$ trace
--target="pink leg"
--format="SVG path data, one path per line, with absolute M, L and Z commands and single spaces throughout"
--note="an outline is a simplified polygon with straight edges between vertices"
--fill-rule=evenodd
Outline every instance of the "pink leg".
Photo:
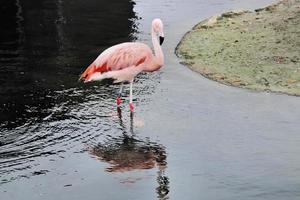
M 118 108 L 122 102 L 121 97 L 119 95 L 116 100 L 117 104 Z
M 130 83 L 130 101 L 129 105 L 130 107 L 130 111 L 133 112 L 134 110 L 134 105 L 132 99 L 132 93 L 133 79 Z
M 122 94 L 123 84 L 122 82 L 120 89 L 120 90 L 117 97 L 116 101 L 117 103 L 118 108 L 122 102 L 121 98 Z
M 130 108 L 130 111 L 133 112 L 134 112 L 134 104 L 132 103 L 129 104 Z

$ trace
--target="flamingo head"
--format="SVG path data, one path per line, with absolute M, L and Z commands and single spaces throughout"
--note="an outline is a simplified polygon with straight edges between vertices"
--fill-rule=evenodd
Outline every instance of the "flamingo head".
M 156 18 L 156 20 L 155 18 L 152 22 L 152 28 L 154 32 L 155 33 L 156 33 L 159 38 L 160 45 L 162 45 L 162 44 L 164 40 L 163 24 L 161 20 L 161 19 Z

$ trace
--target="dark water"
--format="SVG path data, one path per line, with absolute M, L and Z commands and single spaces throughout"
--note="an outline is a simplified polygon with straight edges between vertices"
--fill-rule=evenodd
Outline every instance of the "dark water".
M 134 2 L 113 0 L 108 2 L 96 0 L 80 1 L 54 1 L 46 0 L 38 1 L 16 0 L 14 1 L 1 1 L 1 24 L 3 28 L 1 32 L 0 55 L 0 106 L 1 111 L 0 120 L 1 131 L 0 140 L 0 185 L 10 183 L 14 184 L 33 177 L 59 171 L 50 168 L 32 169 L 41 165 L 39 158 L 43 158 L 52 164 L 57 165 L 58 160 L 67 159 L 69 153 L 74 154 L 84 154 L 91 158 L 112 164 L 107 169 L 99 172 L 121 172 L 150 169 L 158 165 L 156 194 L 164 197 L 168 192 L 168 178 L 163 175 L 166 164 L 166 152 L 163 146 L 146 138 L 142 140 L 133 133 L 133 116 L 122 116 L 122 110 L 116 110 L 115 101 L 118 87 L 107 83 L 84 85 L 78 81 L 79 75 L 104 49 L 118 43 L 136 40 L 137 24 L 138 18 L 133 10 Z M 146 96 L 154 92 L 154 82 L 146 80 L 150 77 L 142 73 L 136 81 L 135 92 L 139 98 L 135 99 L 142 104 L 148 100 Z M 118 182 L 129 184 L 137 180 L 128 178 Z M 63 184 L 67 187 L 73 184 Z M 62 172 L 63 176 L 68 173 Z
M 207 1 L 199 0 L 183 1 L 175 0 L 153 1 L 87 0 L 51 1 L 7 0 L 1 2 L 0 65 L 0 199 L 186 199 L 300 199 L 300 193 L 299 126 L 300 112 L 300 102 L 298 97 L 253 92 L 225 86 L 205 79 L 181 65 L 174 54 L 174 50 L 182 35 L 197 22 L 209 16 L 229 10 L 244 8 L 253 9 L 270 4 L 271 0 L 258 1 L 222 0 Z M 151 19 L 161 17 L 165 26 L 165 42 L 163 46 L 166 62 L 161 71 L 150 74 L 142 74 L 137 77 L 134 86 L 134 101 L 136 108 L 134 115 L 129 114 L 128 97 L 128 87 L 125 88 L 122 107 L 117 110 L 115 100 L 120 86 L 107 83 L 84 84 L 77 81 L 80 73 L 106 48 L 118 43 L 128 41 L 143 41 L 151 46 L 150 27 Z
M 81 95 L 74 98 L 65 97 L 68 94 L 61 94 L 60 91 L 76 89 L 81 89 L 83 86 L 77 82 L 78 76 L 91 61 L 101 52 L 106 48 L 117 43 L 134 40 L 134 34 L 136 30 L 134 22 L 136 18 L 133 8 L 134 2 L 125 2 L 113 0 L 108 3 L 104 1 L 90 0 L 86 2 L 80 1 L 33 1 L 25 0 L 17 1 L 2 1 L 1 6 L 1 24 L 3 28 L 0 34 L 1 40 L 1 80 L 0 96 L 1 102 L 1 112 L 0 123 L 2 128 L 14 128 L 36 120 L 38 121 L 52 113 L 51 109 L 57 105 L 68 101 L 79 102 L 85 101 L 85 96 Z

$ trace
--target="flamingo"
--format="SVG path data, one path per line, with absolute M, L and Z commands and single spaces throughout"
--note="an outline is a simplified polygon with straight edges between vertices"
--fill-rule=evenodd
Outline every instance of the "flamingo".
M 142 72 L 152 72 L 156 71 L 160 69 L 164 63 L 164 55 L 161 46 L 164 40 L 163 24 L 161 19 L 154 19 L 152 22 L 151 33 L 153 46 L 154 50 L 154 55 L 150 47 L 143 43 L 137 42 L 127 42 L 115 45 L 103 51 L 93 62 L 81 75 L 80 80 L 84 80 L 84 82 L 99 81 L 110 78 L 110 79 L 114 79 L 114 83 L 122 83 L 116 100 L 117 102 L 117 106 L 119 107 L 121 103 L 121 98 L 123 86 L 124 82 L 130 82 L 130 97 L 129 103 L 130 111 L 133 112 L 134 110 L 134 105 L 132 99 L 132 95 L 133 83 L 135 76 Z

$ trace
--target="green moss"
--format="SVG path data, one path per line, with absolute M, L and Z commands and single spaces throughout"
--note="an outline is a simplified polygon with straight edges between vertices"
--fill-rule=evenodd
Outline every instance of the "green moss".
M 269 7 L 252 12 L 247 11 L 243 12 L 230 12 L 204 21 L 195 26 L 190 32 L 186 34 L 176 49 L 176 54 L 189 66 L 194 70 L 199 72 L 205 76 L 212 79 L 226 84 L 258 90 L 263 90 L 286 93 L 300 96 L 300 0 L 292 1 L 285 0 Z

